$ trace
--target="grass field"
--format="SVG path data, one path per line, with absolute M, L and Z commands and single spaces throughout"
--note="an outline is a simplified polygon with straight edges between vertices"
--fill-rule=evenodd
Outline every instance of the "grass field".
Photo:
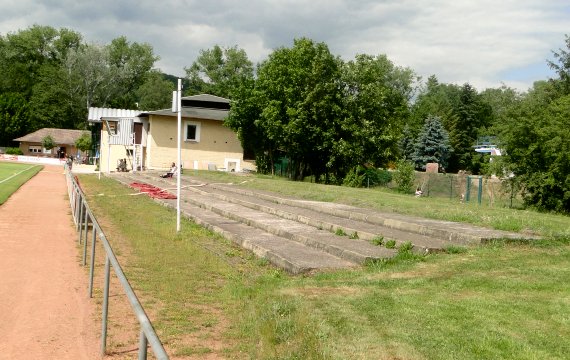
M 9 162 L 0 162 L 0 205 L 4 203 L 8 198 L 26 182 L 40 171 L 44 166 Z
M 567 359 L 570 352 L 570 282 L 570 238 L 550 239 L 529 244 L 499 242 L 450 254 L 436 254 L 423 257 L 404 252 L 392 261 L 374 264 L 358 270 L 328 272 L 306 276 L 289 276 L 219 237 L 183 219 L 181 234 L 175 234 L 175 213 L 145 197 L 125 195 L 133 192 L 110 179 L 84 175 L 80 179 L 89 201 L 113 246 L 126 257 L 124 269 L 143 302 L 170 354 L 179 358 L 186 356 L 240 359 Z M 247 184 L 288 192 L 304 193 L 307 197 L 332 200 L 333 195 L 348 202 L 381 203 L 383 209 L 401 210 L 409 203 L 415 214 L 431 207 L 429 202 L 396 194 L 336 188 L 337 196 L 320 187 L 294 188 L 270 179 L 256 179 Z M 554 232 L 544 226 L 532 225 L 534 230 L 546 234 L 559 232 L 564 219 L 557 215 L 538 214 L 545 223 L 559 224 Z M 501 216 L 518 216 L 515 210 L 505 209 Z M 222 175 L 213 172 L 213 181 L 223 181 Z M 479 214 L 477 207 L 468 210 Z M 433 209 L 442 209 L 436 202 Z

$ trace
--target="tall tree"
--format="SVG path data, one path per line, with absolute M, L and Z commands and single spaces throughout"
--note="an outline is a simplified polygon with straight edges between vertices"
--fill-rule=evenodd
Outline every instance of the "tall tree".
M 155 110 L 167 108 L 171 105 L 172 92 L 175 88 L 173 83 L 165 79 L 161 73 L 157 71 L 147 73 L 146 80 L 138 89 L 136 93 L 138 100 L 138 108 L 146 110 Z
M 13 139 L 23 136 L 28 132 L 29 124 L 29 103 L 22 94 L 16 93 L 0 93 L 0 146 L 11 146 Z
M 453 150 L 450 144 L 448 133 L 444 128 L 439 117 L 433 116 L 429 116 L 426 120 L 415 144 L 415 149 L 413 157 L 413 160 L 417 169 L 425 170 L 427 163 L 435 162 L 440 164 L 443 168 L 447 168 L 447 161 Z
M 378 166 L 385 166 L 388 162 L 396 159 L 398 152 L 398 141 L 404 125 L 409 114 L 409 102 L 414 89 L 415 76 L 412 70 L 395 66 L 385 55 L 373 56 L 361 54 L 356 56 L 355 61 L 349 61 L 343 68 L 343 78 L 345 107 L 347 111 L 347 117 L 342 123 L 343 136 L 336 149 L 335 154 L 345 154 L 344 163 L 357 165 L 369 163 Z
M 565 41 L 566 49 L 561 48 L 557 51 L 553 51 L 554 60 L 548 60 L 548 65 L 558 74 L 558 79 L 556 79 L 556 83 L 558 86 L 562 94 L 565 95 L 570 94 L 570 36 L 565 35 Z
M 216 45 L 211 49 L 205 50 L 201 50 L 200 54 L 190 67 L 185 69 L 189 83 L 189 91 L 191 94 L 206 93 L 232 99 L 233 94 L 243 82 L 253 78 L 253 64 L 248 58 L 246 52 L 236 46 L 225 48 Z
M 147 78 L 147 74 L 151 71 L 155 62 L 160 58 L 154 54 L 152 46 L 146 43 L 129 42 L 126 37 L 122 36 L 113 40 L 107 47 L 108 51 L 108 64 L 111 72 L 114 78 L 113 83 L 115 86 L 112 93 L 112 98 L 108 98 L 106 102 L 113 107 L 128 108 L 135 108 L 137 100 L 136 92 L 139 87 L 143 85 Z

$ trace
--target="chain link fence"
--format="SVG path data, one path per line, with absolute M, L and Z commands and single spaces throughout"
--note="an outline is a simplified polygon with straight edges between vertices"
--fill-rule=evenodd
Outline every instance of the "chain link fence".
M 478 203 L 482 205 L 505 207 L 520 207 L 523 203 L 519 192 L 513 190 L 508 183 L 504 182 L 500 179 L 462 174 L 419 173 L 418 173 L 416 173 L 416 186 L 422 190 L 422 196 L 432 197 L 447 198 L 453 201 Z

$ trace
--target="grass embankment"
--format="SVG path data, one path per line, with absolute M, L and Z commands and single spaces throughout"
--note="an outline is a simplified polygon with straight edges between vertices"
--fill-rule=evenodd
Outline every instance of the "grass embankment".
M 9 162 L 0 162 L 0 205 L 4 203 L 9 197 L 25 183 L 39 172 L 44 166 Z
M 96 176 L 81 176 L 80 180 L 98 217 L 109 224 L 108 235 L 114 247 L 127 250 L 124 269 L 153 318 L 153 322 L 170 353 L 175 357 L 211 355 L 231 359 L 483 359 L 565 359 L 570 352 L 570 344 L 566 340 L 570 335 L 570 282 L 570 246 L 563 241 L 542 241 L 533 245 L 499 243 L 470 249 L 456 254 L 442 254 L 420 257 L 404 253 L 395 260 L 371 265 L 360 270 L 328 272 L 310 276 L 292 277 L 277 270 L 219 237 L 183 219 L 181 234 L 175 235 L 175 213 L 142 196 L 125 196 L 133 191 L 109 179 L 97 180 Z M 348 188 L 344 196 L 359 199 L 361 192 Z M 272 190 L 281 189 L 286 185 L 274 183 Z M 387 203 L 397 203 L 389 195 Z

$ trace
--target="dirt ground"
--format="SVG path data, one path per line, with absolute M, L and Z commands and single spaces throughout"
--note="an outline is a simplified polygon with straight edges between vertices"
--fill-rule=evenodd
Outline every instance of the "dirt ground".
M 70 213 L 62 166 L 46 166 L 43 170 L 19 189 L 0 209 L 0 359 L 100 359 L 99 347 L 100 325 L 95 319 L 95 303 L 88 295 L 88 278 L 78 259 L 77 237 Z

